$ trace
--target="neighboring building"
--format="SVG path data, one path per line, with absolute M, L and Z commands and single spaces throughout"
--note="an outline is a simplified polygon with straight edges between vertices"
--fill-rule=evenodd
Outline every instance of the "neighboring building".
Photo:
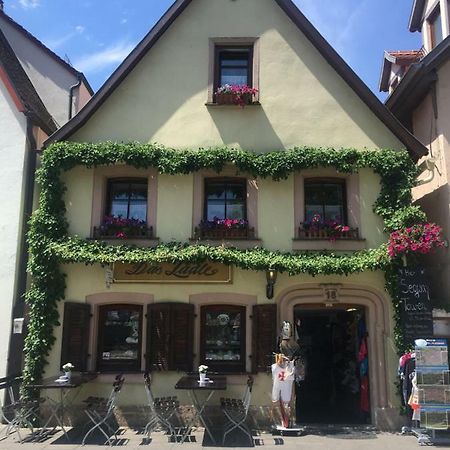
M 411 132 L 429 149 L 429 157 L 434 162 L 434 166 L 427 163 L 433 174 L 426 170 L 419 179 L 423 184 L 413 190 L 414 199 L 427 214 L 430 220 L 442 226 L 446 237 L 450 236 L 450 52 L 450 31 L 449 24 L 450 10 L 448 0 L 415 0 L 413 6 L 409 26 L 411 32 L 421 32 L 423 48 L 416 52 L 386 52 L 379 91 L 390 92 L 385 104 Z M 437 305 L 450 305 L 450 258 L 447 250 L 426 259 L 432 281 L 432 294 Z M 441 311 L 435 311 L 435 334 L 441 336 L 450 337 L 450 319 Z M 399 80 L 397 76 L 400 65 L 403 69 Z M 391 55 L 402 55 L 394 61 Z
M 32 208 L 34 181 L 34 173 L 36 165 L 36 150 L 41 148 L 43 141 L 81 109 L 93 93 L 89 85 L 83 75 L 61 59 L 13 20 L 3 10 L 3 2 L 0 3 L 0 187 L 4 194 L 2 198 L 2 209 L 4 213 L 0 219 L 1 242 L 0 251 L 2 258 L 0 265 L 0 291 L 2 295 L 2 312 L 0 326 L 0 377 L 4 376 L 7 371 L 16 372 L 21 370 L 22 360 L 22 334 L 12 334 L 12 350 L 8 357 L 8 344 L 12 328 L 11 317 L 24 318 L 23 297 L 26 287 L 26 258 L 25 232 Z
M 229 375 L 230 391 L 241 392 L 246 371 L 266 372 L 281 321 L 302 322 L 301 332 L 310 352 L 308 386 L 300 394 L 298 417 L 301 421 L 370 422 L 382 428 L 394 427 L 398 420 L 398 399 L 395 386 L 397 358 L 393 337 L 393 314 L 382 271 L 368 271 L 343 275 L 318 276 L 277 274 L 274 300 L 266 298 L 266 272 L 232 268 L 231 281 L 227 266 L 216 267 L 221 283 L 207 283 L 200 277 L 188 284 L 174 283 L 167 267 L 152 267 L 139 276 L 116 267 L 114 283 L 107 267 L 77 263 L 62 265 L 66 278 L 65 302 L 58 304 L 62 327 L 55 327 L 56 342 L 48 358 L 47 375 L 58 373 L 62 362 L 69 360 L 79 368 L 101 372 L 97 380 L 83 389 L 86 395 L 105 392 L 113 371 L 126 372 L 126 395 L 121 396 L 121 405 L 131 407 L 142 403 L 142 370 L 154 368 L 154 388 L 158 395 L 172 395 L 181 370 L 191 370 L 202 363 Z M 394 118 L 314 28 L 290 0 L 177 0 L 80 113 L 50 137 L 45 146 L 58 141 L 98 143 L 104 141 L 156 143 L 175 149 L 226 146 L 262 153 L 302 146 L 367 149 L 407 149 L 416 161 L 428 151 Z M 261 247 L 274 251 L 331 250 L 353 254 L 356 250 L 377 248 L 387 240 L 382 219 L 372 211 L 380 189 L 380 177 L 367 167 L 352 174 L 338 172 L 334 167 L 305 170 L 280 181 L 238 173 L 231 163 L 220 174 L 208 169 L 176 176 L 159 173 L 156 168 L 140 169 L 125 164 L 75 167 L 63 174 L 69 233 L 85 239 L 104 238 L 103 216 L 119 215 L 144 221 L 146 230 L 128 241 L 144 247 L 177 241 L 193 245 Z M 344 354 L 350 377 L 355 376 L 359 344 L 357 326 L 365 323 L 368 331 L 370 398 L 367 415 L 360 408 L 359 394 L 346 387 L 344 397 L 335 396 L 337 354 Z M 325 218 L 344 221 L 351 229 L 348 239 L 331 240 L 323 235 L 312 237 L 298 225 L 317 214 Z M 215 90 L 225 83 L 247 84 L 258 89 L 253 102 L 244 108 L 220 104 Z M 200 222 L 216 217 L 249 221 L 234 236 L 198 230 Z M 255 378 L 253 405 L 270 406 L 271 377 L 261 372 Z M 153 277 L 151 284 L 141 282 Z

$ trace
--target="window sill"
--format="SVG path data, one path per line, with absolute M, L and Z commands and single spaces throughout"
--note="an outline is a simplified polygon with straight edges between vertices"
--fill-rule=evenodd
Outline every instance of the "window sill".
M 155 247 L 159 245 L 160 239 L 156 237 L 152 238 L 125 238 L 127 239 L 119 238 L 100 238 L 96 239 L 91 237 L 87 240 L 97 240 L 105 243 L 109 245 L 132 245 L 140 247 Z
M 255 107 L 262 106 L 260 102 L 258 101 L 254 101 L 254 102 L 247 104 L 243 107 L 238 106 L 240 105 L 232 104 L 224 104 L 213 102 L 209 102 L 205 103 L 205 106 L 208 107 L 220 107 L 235 108 L 244 109 L 248 107 Z
M 293 239 L 293 251 L 310 250 L 323 250 L 346 251 L 351 251 L 362 250 L 367 248 L 367 244 L 365 239 L 337 239 L 333 241 L 327 238 L 310 238 L 306 239 Z
M 256 238 L 249 239 L 247 238 L 220 239 L 204 239 L 190 238 L 189 241 L 194 244 L 215 246 L 234 247 L 240 249 L 249 249 L 261 246 L 263 240 Z

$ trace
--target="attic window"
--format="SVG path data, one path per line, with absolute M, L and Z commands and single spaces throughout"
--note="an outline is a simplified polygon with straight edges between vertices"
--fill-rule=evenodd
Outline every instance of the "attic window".
M 216 74 L 215 81 L 215 90 L 219 87 L 227 84 L 232 85 L 246 85 L 252 87 L 252 76 L 253 46 L 236 46 L 232 47 L 226 46 L 216 46 L 216 66 L 215 70 Z
M 430 35 L 431 48 L 435 48 L 439 43 L 443 41 L 442 17 L 439 4 L 432 13 L 428 19 Z

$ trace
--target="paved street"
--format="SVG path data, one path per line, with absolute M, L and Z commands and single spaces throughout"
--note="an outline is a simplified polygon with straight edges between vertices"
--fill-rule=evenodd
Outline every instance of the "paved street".
M 299 437 L 275 436 L 268 434 L 255 435 L 255 447 L 273 448 L 289 450 L 299 449 L 318 450 L 324 449 L 341 450 L 379 449 L 386 450 L 408 450 L 419 446 L 415 437 L 409 436 L 402 436 L 398 434 L 380 433 L 372 431 L 357 431 L 329 434 L 323 433 L 319 435 L 307 435 Z M 183 448 L 187 450 L 198 450 L 202 448 L 203 430 L 201 429 L 193 433 L 190 441 L 181 445 L 168 442 L 168 437 L 160 432 L 153 433 L 151 442 L 146 442 L 138 432 L 127 429 L 121 436 L 121 440 L 114 445 L 128 449 L 154 448 L 163 449 Z M 98 444 L 81 446 L 79 437 L 74 436 L 74 443 L 68 443 L 60 432 L 43 442 L 19 444 L 15 437 L 11 436 L 7 439 L 0 441 L 0 450 L 7 450 L 23 448 L 25 450 L 39 450 L 43 449 L 54 450 L 66 450 L 81 449 L 90 450 L 104 448 L 99 439 Z M 245 446 L 241 447 L 236 446 L 233 448 L 245 448 Z

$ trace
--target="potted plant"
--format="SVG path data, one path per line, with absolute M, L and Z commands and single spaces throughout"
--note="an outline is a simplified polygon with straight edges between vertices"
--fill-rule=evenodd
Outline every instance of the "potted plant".
M 350 239 L 357 236 L 357 229 L 353 229 L 348 226 L 341 223 L 338 219 L 334 220 L 323 220 L 319 214 L 315 214 L 311 220 L 302 222 L 300 224 L 299 236 L 306 238 L 327 238 L 330 240 L 334 241 L 338 239 Z
M 74 369 L 74 365 L 72 363 L 68 362 L 62 366 L 62 368 L 68 381 L 72 380 L 71 379 L 72 371 Z
M 257 94 L 258 90 L 250 87 L 246 85 L 232 85 L 226 84 L 219 87 L 215 93 L 216 103 L 221 105 L 230 104 L 238 105 L 242 107 L 242 108 L 252 103 L 253 101 L 253 97 Z
M 200 383 L 205 383 L 206 381 L 206 376 L 208 368 L 208 366 L 204 365 L 200 365 L 198 369 L 199 375 L 199 379 Z

